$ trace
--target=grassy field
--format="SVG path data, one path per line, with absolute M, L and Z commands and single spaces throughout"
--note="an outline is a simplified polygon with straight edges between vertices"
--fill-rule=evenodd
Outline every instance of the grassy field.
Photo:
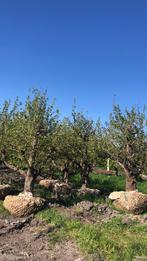
M 113 191 L 118 191 L 125 190 L 125 180 L 123 176 L 114 176 L 100 175 L 93 173 L 90 177 L 90 186 L 97 188 L 104 192 L 109 193 Z M 145 193 L 147 194 L 147 181 L 138 181 L 137 184 L 137 188 L 140 192 Z
M 82 253 L 86 256 L 88 261 L 96 260 L 119 261 L 130 261 L 135 260 L 135 256 L 142 256 L 142 260 L 147 260 L 147 226 L 136 222 L 132 222 L 129 224 L 125 224 L 120 217 L 113 218 L 109 222 L 105 223 L 95 224 L 85 224 L 77 220 L 68 218 L 64 215 L 60 213 L 58 209 L 55 206 L 54 208 L 48 209 L 43 210 L 36 214 L 38 218 L 43 220 L 54 225 L 56 229 L 51 233 L 49 233 L 49 244 L 53 245 L 58 242 L 62 242 L 68 239 L 72 239 L 76 242 L 80 249 Z M 90 177 L 90 187 L 96 188 L 101 190 L 102 194 L 99 198 L 84 198 L 84 199 L 101 203 L 105 203 L 106 197 L 110 192 L 117 190 L 124 190 L 125 186 L 125 181 L 123 177 L 108 176 L 102 175 L 98 175 L 93 173 Z M 40 187 L 36 187 L 36 195 L 38 195 L 50 199 L 51 193 L 46 189 Z M 140 192 L 147 193 L 147 182 L 142 182 L 138 181 L 138 189 Z M 81 187 L 79 174 L 75 176 L 71 177 L 71 181 L 75 187 Z M 4 208 L 0 200 L 0 217 L 7 217 L 8 213 Z M 69 205 L 75 204 L 77 201 L 84 200 L 79 198 L 74 198 L 68 201 Z
M 74 239 L 83 253 L 87 256 L 87 260 L 91 261 L 93 257 L 101 257 L 101 260 L 120 261 L 131 261 L 136 256 L 147 256 L 147 226 L 139 224 L 134 222 L 129 225 L 123 224 L 120 218 L 116 218 L 112 220 L 105 224 L 95 225 L 83 224 L 80 222 L 75 220 L 69 219 L 62 215 L 55 209 L 47 209 L 49 210 L 44 210 L 38 213 L 37 217 L 46 221 L 56 226 L 55 232 L 49 234 L 49 239 L 50 244 L 54 244 L 62 241 L 68 239 L 66 238 Z
M 143 260 L 147 260 L 147 225 L 142 225 L 136 222 L 132 222 L 131 224 L 124 224 L 120 218 L 115 218 L 107 223 L 99 224 L 95 225 L 91 224 L 83 224 L 79 221 L 70 219 L 60 214 L 57 209 L 48 209 L 40 212 L 36 215 L 41 219 L 46 220 L 46 222 L 53 224 L 56 226 L 55 232 L 51 233 L 49 236 L 49 242 L 53 244 L 64 240 L 68 238 L 74 239 L 77 243 L 82 252 L 87 256 L 88 260 L 93 260 L 91 256 L 94 256 L 96 261 L 96 259 L 101 258 L 101 260 L 120 261 L 129 261 L 134 260 L 135 256 L 142 256 Z M 105 196 L 111 192 L 117 190 L 115 191 L 125 190 L 125 181 L 123 177 L 121 177 L 98 175 L 93 173 L 90 178 L 90 186 L 101 190 L 103 195 L 98 198 L 90 198 L 86 199 L 99 202 L 105 202 Z M 147 193 L 147 182 L 142 182 L 138 181 L 138 189 L 140 192 Z M 80 187 L 80 179 L 78 175 L 71 178 L 71 182 L 76 186 Z M 79 201 L 80 199 L 75 198 L 75 201 Z

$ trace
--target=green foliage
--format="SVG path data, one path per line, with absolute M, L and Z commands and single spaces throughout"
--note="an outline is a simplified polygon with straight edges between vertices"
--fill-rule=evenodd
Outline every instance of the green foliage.
M 21 106 L 17 99 L 11 109 L 10 107 L 10 103 L 6 102 L 1 110 L 0 115 L 0 152 L 1 160 L 18 169 L 23 169 L 28 171 L 27 174 L 26 185 L 25 189 L 31 191 L 34 177 L 41 172 L 48 171 L 49 167 L 47 165 L 48 163 L 47 159 L 51 157 L 48 155 L 50 144 L 51 137 L 57 125 L 58 121 L 58 112 L 54 110 L 54 104 L 48 105 L 48 99 L 46 93 L 42 94 L 37 90 L 32 91 L 32 97 L 27 97 L 26 101 L 24 106 Z
M 74 160 L 76 164 L 78 172 L 80 173 L 82 180 L 82 184 L 83 182 L 87 186 L 89 175 L 93 170 L 93 166 L 96 165 L 97 159 L 97 146 L 98 146 L 96 134 L 96 128 L 94 124 L 93 120 L 88 119 L 82 112 L 77 112 L 76 113 L 75 108 L 72 113 L 73 120 L 72 125 L 72 127 L 75 139 L 75 147 L 76 153 L 77 151 L 76 157 Z
M 126 179 L 126 190 L 132 190 L 136 189 L 136 179 L 140 174 L 145 172 L 147 164 L 147 143 L 146 122 L 145 109 L 141 112 L 133 106 L 131 110 L 126 109 L 124 113 L 123 113 L 118 105 L 113 107 L 113 112 L 110 117 L 110 121 L 105 128 L 101 128 L 99 125 L 98 134 L 100 146 L 100 155 L 104 158 L 109 158 L 113 160 L 123 171 L 125 175 Z
M 67 118 L 59 122 L 58 118 L 59 113 L 55 108 L 54 103 L 49 104 L 46 93 L 41 94 L 38 90 L 34 90 L 31 97 L 27 97 L 24 105 L 21 104 L 17 98 L 13 105 L 6 101 L 0 110 L 0 161 L 11 163 L 14 167 L 26 170 L 30 170 L 28 178 L 40 174 L 47 177 L 51 176 L 56 177 L 61 180 L 63 178 L 66 182 L 70 181 L 73 184 L 74 188 L 78 188 L 85 184 L 98 189 L 102 190 L 102 195 L 99 199 L 90 197 L 80 198 L 74 197 L 66 203 L 72 204 L 80 200 L 86 200 L 104 202 L 106 195 L 113 191 L 125 190 L 125 179 L 121 176 L 118 177 L 112 176 L 99 175 L 92 173 L 94 165 L 105 169 L 107 157 L 111 158 L 111 168 L 115 169 L 116 165 L 122 168 L 127 178 L 135 177 L 135 179 L 142 173 L 146 173 L 147 159 L 147 145 L 146 120 L 145 111 L 141 112 L 137 109 L 133 108 L 124 112 L 121 111 L 119 106 L 115 106 L 111 115 L 109 123 L 103 129 L 99 120 L 96 124 L 85 116 L 82 112 L 77 112 L 74 107 L 71 119 Z M 83 252 L 87 255 L 94 255 L 102 257 L 105 260 L 125 260 L 131 261 L 137 255 L 147 255 L 147 247 L 146 226 L 134 223 L 130 225 L 124 225 L 121 220 L 116 218 L 105 224 L 101 224 L 93 225 L 83 224 L 77 220 L 72 220 L 62 215 L 54 208 L 50 208 L 37 213 L 37 217 L 44 220 L 49 223 L 53 224 L 56 228 L 54 232 L 50 234 L 50 242 L 54 243 L 57 241 L 71 238 L 75 240 Z M 47 198 L 48 200 L 51 196 L 51 192 L 38 186 L 35 186 L 35 195 Z M 147 193 L 147 182 L 142 182 L 138 180 L 138 187 L 141 192 Z M 10 214 L 4 208 L 2 202 L 0 202 L 0 216 L 4 217 Z
M 16 100 L 12 106 L 11 107 L 10 101 L 5 101 L 4 104 L 0 110 L 0 158 L 2 161 L 7 159 L 8 155 L 8 151 L 10 148 L 11 144 L 10 137 L 11 139 L 12 129 L 12 124 L 14 117 L 18 111 L 19 103 L 17 98 Z
M 146 173 L 147 159 L 147 135 L 145 127 L 146 121 L 145 113 L 133 108 L 122 113 L 119 106 L 114 106 L 113 112 L 110 118 L 108 125 L 103 129 L 99 120 L 96 124 L 90 119 L 89 119 L 81 112 L 76 111 L 74 106 L 70 119 L 66 118 L 59 122 L 59 113 L 55 108 L 54 103 L 49 104 L 46 93 L 41 93 L 37 90 L 33 90 L 32 95 L 26 99 L 25 104 L 21 104 L 17 98 L 13 105 L 6 101 L 0 110 L 0 160 L 18 169 L 27 171 L 27 177 L 34 177 L 40 174 L 45 177 L 55 177 L 57 172 L 59 180 L 63 179 L 65 182 L 76 179 L 76 175 L 80 173 L 81 181 L 75 182 L 75 187 L 83 185 L 89 185 L 91 181 L 89 177 L 96 165 L 99 168 L 106 168 L 106 159 L 110 157 L 110 168 L 115 169 L 117 164 L 122 168 L 127 178 L 137 177 L 141 173 Z M 118 187 L 112 177 L 109 186 L 109 191 Z M 103 177 L 100 185 L 108 187 L 107 182 L 103 182 Z M 123 182 L 119 186 L 124 189 Z
M 62 173 L 62 174 L 64 181 L 68 180 L 68 178 L 74 171 L 75 173 L 74 164 L 74 160 L 77 154 L 76 150 L 75 149 L 75 138 L 73 134 L 73 130 L 72 130 L 70 121 L 68 119 L 64 119 L 58 126 L 56 129 L 56 130 L 53 135 L 52 142 L 51 147 L 52 145 L 52 152 L 51 159 L 52 157 L 52 162 L 54 165 L 54 172 L 58 172 L 58 174 Z
M 13 118 L 11 136 L 11 148 L 12 146 L 16 154 L 12 153 L 14 157 L 10 156 L 11 161 L 18 165 L 18 167 L 28 168 L 29 165 L 33 165 L 34 169 L 39 171 L 42 166 L 42 159 L 46 153 L 45 148 L 45 144 L 47 140 L 49 135 L 52 133 L 54 128 L 56 124 L 56 113 L 54 116 L 53 105 L 48 105 L 48 100 L 45 94 L 40 94 L 40 92 L 34 89 L 32 98 L 28 97 L 25 103 L 24 108 L 21 108 Z

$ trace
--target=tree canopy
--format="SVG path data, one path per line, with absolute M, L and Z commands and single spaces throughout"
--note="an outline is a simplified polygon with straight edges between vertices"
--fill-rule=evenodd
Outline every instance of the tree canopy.
M 95 166 L 106 168 L 106 160 L 110 157 L 112 166 L 121 168 L 126 178 L 126 189 L 131 190 L 136 189 L 136 180 L 139 175 L 146 172 L 147 162 L 147 144 L 146 117 L 145 110 L 140 111 L 138 108 L 133 107 L 129 110 L 127 109 L 123 112 L 118 105 L 114 107 L 108 123 L 103 126 L 99 121 L 96 123 L 82 112 L 77 111 L 75 106 L 69 118 L 60 119 L 59 114 L 59 110 L 55 109 L 54 101 L 50 105 L 46 93 L 41 94 L 38 90 L 34 90 L 31 97 L 27 97 L 25 103 L 21 103 L 18 98 L 12 105 L 8 100 L 3 105 L 0 110 L 0 156 L 1 162 L 12 168 L 21 172 L 25 175 L 25 180 L 24 191 L 32 192 L 35 179 L 38 175 L 50 177 L 56 173 L 60 173 L 65 182 L 69 182 L 70 176 L 79 173 L 81 177 L 82 182 L 86 187 L 88 184 L 88 179 Z

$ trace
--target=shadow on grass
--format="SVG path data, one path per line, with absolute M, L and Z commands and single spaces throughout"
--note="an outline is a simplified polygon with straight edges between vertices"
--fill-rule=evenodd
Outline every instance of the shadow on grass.
M 94 188 L 99 189 L 102 193 L 103 194 L 107 195 L 114 191 L 120 191 L 125 189 L 125 181 L 123 177 L 121 176 L 111 176 L 99 174 L 92 173 L 90 176 L 90 187 Z

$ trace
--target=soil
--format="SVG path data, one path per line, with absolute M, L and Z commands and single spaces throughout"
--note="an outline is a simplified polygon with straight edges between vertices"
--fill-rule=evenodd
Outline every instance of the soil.
M 121 216 L 120 212 L 117 211 L 112 209 L 106 204 L 93 203 L 89 201 L 82 201 L 73 206 L 68 208 L 63 206 L 59 207 L 59 211 L 65 215 L 70 218 L 79 220 L 83 223 L 91 224 L 107 222 L 111 219 L 115 217 L 119 217 Z
M 51 233 L 54 229 L 54 227 L 34 218 L 35 217 L 31 216 L 27 218 L 14 218 L 10 217 L 6 219 L 0 219 L 0 260 L 3 261 L 51 261 L 55 260 L 60 261 L 84 261 L 84 257 L 80 253 L 76 245 L 73 241 L 69 241 L 61 243 L 55 245 L 53 249 L 50 249 L 49 243 L 49 239 L 46 233 Z

